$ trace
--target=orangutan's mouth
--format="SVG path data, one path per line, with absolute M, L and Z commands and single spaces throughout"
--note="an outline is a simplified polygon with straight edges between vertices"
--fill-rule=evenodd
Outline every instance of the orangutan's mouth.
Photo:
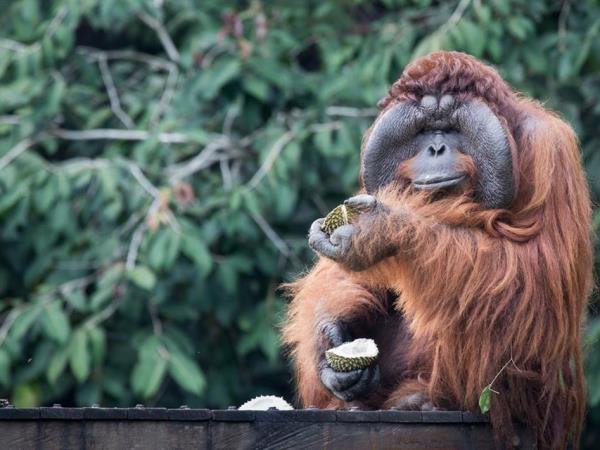
M 431 190 L 436 189 L 449 187 L 457 185 L 461 183 L 465 178 L 465 174 L 459 174 L 451 177 L 445 176 L 434 176 L 416 180 L 412 180 L 412 185 L 419 189 Z

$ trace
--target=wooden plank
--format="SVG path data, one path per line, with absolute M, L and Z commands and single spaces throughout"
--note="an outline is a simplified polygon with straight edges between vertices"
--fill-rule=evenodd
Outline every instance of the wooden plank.
M 37 449 L 42 450 L 74 449 L 91 450 L 141 449 L 146 450 L 179 449 L 235 450 L 258 449 L 270 450 L 281 449 L 389 449 L 412 450 L 436 449 L 473 450 L 494 448 L 493 434 L 486 417 L 469 413 L 454 412 L 364 411 L 305 410 L 283 411 L 250 411 L 190 409 L 186 407 L 175 409 L 137 407 L 128 409 L 104 408 L 64 408 L 56 407 L 22 410 L 14 408 L 0 408 L 0 449 L 21 450 Z M 521 426 L 517 426 L 516 448 L 527 450 L 536 449 L 534 435 Z
M 42 425 L 41 422 L 35 421 L 30 421 L 2 420 L 0 423 L 0 448 L 3 449 L 25 450 L 36 449 L 38 441 L 38 427 Z

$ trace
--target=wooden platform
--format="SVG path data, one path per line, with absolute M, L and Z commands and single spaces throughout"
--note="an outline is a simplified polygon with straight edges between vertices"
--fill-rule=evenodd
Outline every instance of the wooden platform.
M 184 407 L 177 409 L 153 408 L 66 408 L 58 406 L 51 407 L 20 409 L 9 406 L 0 409 L 0 449 L 18 450 L 23 449 L 101 449 L 105 450 L 138 449 L 148 450 L 183 449 L 408 449 L 414 450 L 433 449 L 458 449 L 473 450 L 494 448 L 492 433 L 486 417 L 457 411 L 420 412 L 391 410 L 382 411 L 328 410 L 311 409 L 287 411 L 252 411 L 191 409 Z M 516 449 L 536 449 L 534 438 L 522 427 L 517 427 L 517 435 L 514 441 Z

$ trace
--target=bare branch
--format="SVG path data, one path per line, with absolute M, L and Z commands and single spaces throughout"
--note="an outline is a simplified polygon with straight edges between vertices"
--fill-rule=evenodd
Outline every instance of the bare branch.
M 278 250 L 285 256 L 289 256 L 291 252 L 288 246 L 278 235 L 264 218 L 263 216 L 253 211 L 248 211 L 253 219 Z
M 241 110 L 240 104 L 236 103 L 229 108 L 225 116 L 223 123 L 223 134 L 227 136 L 231 135 L 232 126 L 235 120 L 239 114 Z
M 119 305 L 122 301 L 122 298 L 114 297 L 110 304 L 100 312 L 92 316 L 83 323 L 82 328 L 87 328 L 85 329 L 90 330 L 96 327 L 101 323 L 110 318 L 116 311 Z
M 108 60 L 126 60 L 139 62 L 149 65 L 154 70 L 162 70 L 167 71 L 171 70 L 174 65 L 173 63 L 164 59 L 151 55 L 131 50 L 124 50 L 104 51 L 93 47 L 79 46 L 77 50 L 96 60 L 104 56 Z
M 0 125 L 18 125 L 20 124 L 20 120 L 18 116 L 14 115 L 1 115 L 0 118 Z
M 221 174 L 223 181 L 224 189 L 227 191 L 231 189 L 233 183 L 232 176 L 228 161 L 224 160 L 220 160 L 219 162 L 220 166 Z
M 49 134 L 60 139 L 76 141 L 99 140 L 114 140 L 137 141 L 143 141 L 152 138 L 153 134 L 145 130 L 100 129 L 78 130 L 69 130 L 57 128 L 49 131 Z M 155 135 L 159 142 L 166 144 L 185 144 L 190 142 L 191 140 L 186 134 L 178 132 L 165 132 Z
M 112 111 L 127 128 L 134 128 L 135 125 L 129 115 L 122 109 L 121 104 L 117 90 L 115 86 L 108 66 L 106 57 L 103 56 L 98 59 L 98 63 L 107 94 L 108 95 Z
M 120 237 L 126 234 L 142 219 L 144 215 L 140 212 L 135 212 L 131 214 L 131 215 L 125 223 L 116 230 L 116 234 Z
M 34 52 L 41 49 L 41 40 L 30 45 L 23 44 L 19 42 L 10 39 L 0 38 L 0 48 L 16 52 L 25 52 L 29 51 Z M 58 27 L 67 15 L 68 11 L 67 7 L 65 6 L 60 9 L 49 24 L 45 31 L 42 39 L 47 38 L 53 35 Z
M 567 23 L 568 17 L 570 13 L 571 7 L 571 0 L 563 0 L 561 8 L 559 15 L 558 24 L 558 46 L 560 51 L 564 53 L 567 33 Z
M 461 0 L 457 6 L 455 10 L 451 15 L 447 21 L 438 31 L 438 32 L 442 34 L 446 32 L 455 25 L 461 20 L 466 10 L 469 6 L 472 0 Z
M 54 34 L 58 27 L 62 22 L 67 15 L 68 11 L 68 6 L 62 6 L 57 13 L 48 26 L 44 33 L 44 37 L 48 37 Z
M 316 133 L 326 131 L 330 131 L 340 129 L 343 125 L 343 123 L 339 121 L 335 121 L 331 122 L 325 123 L 320 123 L 314 124 L 309 127 L 309 131 L 313 133 Z
M 9 332 L 11 327 L 19 316 L 24 312 L 24 308 L 23 307 L 19 308 L 13 308 L 8 314 L 5 319 L 0 328 L 0 346 L 1 346 Z
M 166 221 L 176 234 L 180 234 L 181 232 L 181 228 L 175 216 L 169 208 L 165 213 L 165 217 Z
M 97 158 L 93 159 L 89 158 L 75 158 L 66 162 L 58 164 L 51 164 L 51 170 L 55 170 L 57 169 L 62 170 L 66 172 L 77 172 L 83 170 L 95 170 L 103 168 L 108 166 L 111 164 L 109 160 L 101 158 Z
M 91 284 L 97 280 L 100 274 L 100 271 L 96 271 L 95 273 L 79 278 L 68 281 L 58 286 L 56 290 L 57 291 L 64 295 L 67 295 L 75 289 L 83 288 Z
M 0 160 L 0 171 L 4 169 L 8 165 L 31 147 L 40 141 L 44 137 L 41 135 L 35 138 L 28 137 L 21 141 L 8 151 Z
M 127 166 L 129 170 L 134 177 L 143 188 L 149 194 L 154 198 L 157 198 L 160 194 L 159 190 L 153 185 L 143 173 L 139 166 L 132 162 L 126 162 Z
M 162 328 L 162 323 L 159 316 L 155 306 L 152 302 L 147 302 L 148 309 L 151 319 L 153 329 L 153 333 L 158 336 L 162 335 L 163 326 Z
M 379 112 L 377 108 L 358 108 L 342 106 L 331 106 L 326 108 L 325 113 L 330 116 L 353 117 L 372 117 L 376 116 Z
M 27 51 L 30 47 L 17 41 L 12 40 L 4 38 L 0 38 L 0 48 L 3 49 L 15 52 L 22 52 Z
M 144 233 L 147 228 L 146 222 L 142 222 L 136 229 L 133 234 L 129 247 L 126 259 L 126 270 L 132 270 L 135 266 L 139 249 L 141 245 L 143 239 Z
M 148 14 L 144 12 L 139 12 L 138 16 L 144 23 L 155 31 L 165 50 L 167 54 L 172 61 L 177 62 L 180 60 L 180 55 L 177 49 L 168 33 L 161 22 L 156 19 Z
M 150 127 L 154 128 L 171 101 L 173 97 L 175 91 L 176 83 L 178 78 L 179 72 L 175 65 L 171 65 L 170 69 L 169 69 L 167 78 L 165 82 L 165 88 L 157 106 L 151 117 L 150 122 Z
M 168 167 L 166 170 L 170 175 L 169 180 L 171 184 L 173 184 L 182 179 L 191 175 L 207 166 L 207 164 L 212 163 L 211 158 L 218 150 L 226 147 L 230 143 L 229 139 L 225 137 L 221 137 L 207 144 L 201 152 L 186 162 Z
M 296 131 L 289 130 L 281 136 L 273 145 L 263 163 L 248 183 L 248 190 L 254 190 L 262 180 L 268 173 L 271 170 L 272 166 L 283 149 L 296 135 Z

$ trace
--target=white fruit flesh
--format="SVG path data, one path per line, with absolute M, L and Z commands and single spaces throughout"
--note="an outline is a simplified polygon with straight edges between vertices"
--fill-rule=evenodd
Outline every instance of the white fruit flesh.
M 337 347 L 327 350 L 336 355 L 344 358 L 365 357 L 376 357 L 378 354 L 378 349 L 376 343 L 371 339 L 362 338 L 349 342 L 347 342 Z
M 252 399 L 248 401 L 242 405 L 237 409 L 242 410 L 267 410 L 272 407 L 273 407 L 279 410 L 290 410 L 294 409 L 291 405 L 282 398 L 277 396 L 267 395 L 269 396 L 259 396 Z

